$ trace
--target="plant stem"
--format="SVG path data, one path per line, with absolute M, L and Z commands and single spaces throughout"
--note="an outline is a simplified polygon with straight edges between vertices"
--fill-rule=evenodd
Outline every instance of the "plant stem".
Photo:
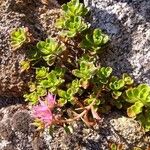
M 80 118 L 87 114 L 88 112 L 93 106 L 97 99 L 96 98 L 98 98 L 99 94 L 101 93 L 101 89 L 100 89 L 97 94 L 95 99 L 93 101 L 91 104 L 84 108 L 85 110 L 81 113 L 79 114 L 75 117 L 71 119 L 61 120 L 55 120 L 56 124 L 59 124 L 72 122 L 79 119 Z

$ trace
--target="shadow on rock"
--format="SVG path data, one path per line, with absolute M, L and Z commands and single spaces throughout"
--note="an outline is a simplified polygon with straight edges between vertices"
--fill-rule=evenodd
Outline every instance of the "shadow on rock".
M 119 75 L 126 72 L 131 74 L 134 78 L 136 82 L 142 82 L 150 84 L 150 79 L 148 73 L 150 69 L 150 41 L 150 22 L 146 19 L 150 16 L 146 13 L 149 9 L 149 6 L 147 6 L 150 2 L 146 0 L 142 1 L 138 1 L 116 0 L 84 0 L 85 4 L 91 9 L 91 16 L 90 20 L 89 20 L 93 27 L 97 27 L 100 28 L 110 36 L 110 43 L 108 47 L 102 53 L 100 57 L 100 64 L 103 66 L 109 66 L 113 68 L 114 74 Z
M 132 7 L 135 12 L 136 13 L 140 15 L 145 18 L 146 21 L 149 22 L 150 22 L 150 14 L 149 16 L 150 12 L 150 1 L 148 0 L 144 1 L 146 0 L 142 1 L 144 0 L 115 0 L 113 1 L 126 3 L 131 7 Z M 143 9 L 143 6 L 145 6 L 147 7 Z M 140 6 L 139 4 L 140 2 Z
M 39 20 L 39 10 L 40 8 L 42 13 L 46 11 L 48 9 L 50 9 L 55 8 L 60 6 L 56 4 L 55 0 L 54 1 L 43 1 L 42 3 L 42 0 L 29 0 L 31 1 L 26 0 L 24 0 L 16 2 L 17 1 L 11 1 L 10 8 L 9 6 L 10 11 L 18 12 L 19 13 L 23 13 L 24 15 L 25 16 L 21 18 L 21 21 L 22 25 L 29 28 L 29 32 L 31 28 L 31 30 L 33 34 L 33 37 L 37 39 L 44 40 L 48 36 L 46 32 L 43 30 L 43 26 Z M 43 8 L 40 6 L 44 6 Z
M 18 97 L 0 97 L 0 109 L 4 107 L 7 107 L 12 105 L 21 104 L 26 104 L 26 103 L 22 97 L 16 98 Z
M 91 7 L 91 10 L 94 10 L 94 18 L 92 17 L 90 21 L 91 22 L 93 27 L 99 27 L 106 33 L 110 36 L 110 43 L 106 49 L 101 53 L 100 58 L 100 62 L 101 66 L 109 66 L 113 68 L 115 76 L 116 75 L 120 75 L 125 72 L 132 73 L 133 71 L 132 65 L 131 64 L 128 60 L 129 57 L 128 54 L 131 53 L 132 49 L 132 38 L 130 32 L 128 32 L 128 29 L 124 26 L 123 25 L 121 21 L 119 20 L 118 19 L 116 15 L 108 12 L 104 10 L 101 10 L 95 7 Z M 121 48 L 120 46 L 121 44 Z

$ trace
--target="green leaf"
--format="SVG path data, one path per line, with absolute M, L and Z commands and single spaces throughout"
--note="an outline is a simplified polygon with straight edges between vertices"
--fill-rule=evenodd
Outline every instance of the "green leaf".
M 83 80 L 84 81 L 85 80 L 86 81 L 90 79 L 95 75 L 97 68 L 96 66 L 95 68 L 94 62 L 87 59 L 87 61 L 85 58 L 85 61 L 82 57 L 79 62 L 80 68 L 78 69 L 76 69 L 72 71 L 73 75 L 74 75 L 79 78 Z
M 90 33 L 85 36 L 85 39 L 82 40 L 80 44 L 81 47 L 85 49 L 90 50 L 97 52 L 97 50 L 98 50 L 104 45 L 108 42 L 109 39 L 107 35 L 102 33 L 103 32 L 99 29 L 95 29 L 92 34 Z
M 28 87 L 29 85 L 30 92 L 32 92 L 36 90 L 36 83 L 32 82 L 28 82 Z
M 122 78 L 123 78 L 124 81 L 126 85 L 130 85 L 133 84 L 134 81 L 128 74 L 124 73 Z
M 58 105 L 59 103 L 62 107 L 63 106 L 67 103 L 67 100 L 62 98 L 61 97 L 58 101 Z
M 80 84 L 83 89 L 87 89 L 89 85 L 89 81 L 86 79 L 80 79 Z
M 45 88 L 38 86 L 37 87 L 37 95 L 40 96 L 44 96 L 48 93 L 47 92 L 46 88 Z
M 40 41 L 37 43 L 37 47 L 43 55 L 47 55 L 51 54 L 51 52 L 55 50 L 57 47 L 57 42 L 56 44 L 52 38 L 48 38 L 50 39 L 46 39 L 46 41 Z
M 37 47 L 43 55 L 43 56 L 52 55 L 57 55 L 61 53 L 65 48 L 65 45 L 64 44 L 60 44 L 53 38 L 50 37 L 48 38 L 44 41 L 40 41 L 37 43 Z
M 122 92 L 118 91 L 114 91 L 112 92 L 112 96 L 114 99 L 118 99 L 122 94 Z
M 48 73 L 48 68 L 42 67 L 40 68 L 36 68 L 36 79 L 45 79 L 47 77 Z
M 136 103 L 127 109 L 127 113 L 129 117 L 134 117 L 138 114 L 142 112 L 142 107 L 144 106 L 143 103 L 139 102 L 136 102 Z
M 150 114 L 149 116 L 150 112 L 150 109 L 146 109 L 145 108 L 144 113 L 139 114 L 137 117 L 137 118 L 141 123 L 145 130 L 145 132 L 146 132 L 150 131 Z
M 124 87 L 125 84 L 124 80 L 120 79 L 121 80 L 117 80 L 111 81 L 109 85 L 110 89 L 114 90 L 115 91 L 119 90 Z
M 55 26 L 60 29 L 63 28 L 64 28 L 64 22 L 65 24 L 64 20 L 65 18 L 64 17 L 60 17 L 60 18 L 56 20 Z
M 22 73 L 24 71 L 26 71 L 30 69 L 30 62 L 28 61 L 22 61 L 20 62 L 21 68 Z
M 61 36 L 74 37 L 79 33 L 80 33 L 87 29 L 88 27 L 88 26 L 83 20 L 80 16 L 72 16 L 68 18 L 67 17 L 64 21 L 64 24 L 63 29 L 64 29 L 61 33 L 60 32 Z
M 43 88 L 48 88 L 52 87 L 52 84 L 49 80 L 45 79 L 46 80 L 41 80 L 39 85 Z
M 78 79 L 74 79 L 76 80 L 73 80 L 70 87 L 67 91 L 68 92 L 73 95 L 74 94 L 75 94 L 79 91 L 80 83 Z
M 33 103 L 33 105 L 38 103 L 38 100 L 39 96 L 38 95 L 35 91 L 29 94 L 24 94 L 24 96 L 23 96 L 25 99 L 25 101 L 29 101 L 32 105 Z
M 94 101 L 95 101 L 94 105 L 96 106 L 100 105 L 101 101 L 98 99 L 91 97 L 92 98 L 87 98 L 85 101 L 86 104 L 89 105 Z
M 27 42 L 29 37 L 28 36 L 27 28 L 25 28 L 19 27 L 21 28 L 17 28 L 12 31 L 10 37 L 11 35 L 11 45 L 14 50 L 18 49 L 19 48 L 26 42 Z
M 79 0 L 72 0 L 66 4 L 63 4 L 62 6 L 63 14 L 68 17 L 73 16 L 85 16 L 87 14 L 88 10 L 82 3 L 79 3 Z
M 103 67 L 98 70 L 96 75 L 97 75 L 101 83 L 106 84 L 108 83 L 108 79 L 110 76 L 112 72 L 112 68 L 110 67 Z
M 63 98 L 67 98 L 66 97 L 67 92 L 62 90 L 58 90 L 58 95 Z
M 126 90 L 125 95 L 125 100 L 130 103 L 134 103 L 138 101 L 142 102 L 145 106 L 150 106 L 150 86 L 146 84 L 140 84 L 140 85 L 134 88 L 133 88 Z
M 66 70 L 65 68 L 55 67 L 55 70 L 53 70 L 55 75 L 58 77 L 63 77 Z
M 44 59 L 50 67 L 51 66 L 55 63 L 56 56 L 54 55 L 46 55 L 48 56 L 43 56 L 43 60 Z
M 117 150 L 117 145 L 113 143 L 112 145 L 111 143 L 110 149 L 113 150 Z

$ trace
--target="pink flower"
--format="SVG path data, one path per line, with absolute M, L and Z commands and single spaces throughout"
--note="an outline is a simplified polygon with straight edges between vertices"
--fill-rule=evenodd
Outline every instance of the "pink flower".
M 40 102 L 39 100 L 40 104 L 36 106 L 33 106 L 33 116 L 38 119 L 42 121 L 40 122 L 43 122 L 45 126 L 46 127 L 52 124 L 53 116 L 52 111 L 50 111 L 54 108 L 55 102 L 55 96 L 54 96 L 49 93 L 48 94 L 45 99 L 45 101 L 40 100 Z
M 47 106 L 51 109 L 53 109 L 56 102 L 56 96 L 51 95 L 53 94 L 48 93 L 48 94 L 45 99 L 46 99 Z

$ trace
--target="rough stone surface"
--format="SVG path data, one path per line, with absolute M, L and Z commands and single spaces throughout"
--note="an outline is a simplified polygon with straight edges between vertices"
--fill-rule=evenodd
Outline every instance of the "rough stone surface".
M 85 126 L 82 122 L 73 123 L 74 133 L 68 135 L 64 133 L 64 129 L 60 127 L 54 131 L 53 136 L 49 135 L 47 130 L 39 137 L 35 129 L 31 124 L 33 119 L 30 116 L 30 112 L 20 99 L 10 99 L 6 98 L 4 99 L 0 98 L 0 150 L 70 150 L 109 150 L 109 144 L 112 143 L 121 144 L 125 150 L 132 150 L 135 146 L 140 147 L 145 150 L 150 147 L 150 136 L 144 132 L 139 123 L 133 119 L 127 118 L 118 112 L 113 112 L 106 115 L 102 116 L 102 122 L 90 129 Z M 107 65 L 111 66 L 115 69 L 115 73 L 118 74 L 125 71 L 132 73 L 134 77 L 140 80 L 149 83 L 149 77 L 148 73 L 150 68 L 148 64 L 150 55 L 149 50 L 150 35 L 149 31 L 150 27 L 149 20 L 150 19 L 148 15 L 149 11 L 150 1 L 146 0 L 142 1 L 138 0 L 129 1 L 105 0 L 96 0 L 90 1 L 86 0 L 87 5 L 91 6 L 93 16 L 93 26 L 96 26 L 100 27 L 111 36 L 112 41 L 110 46 L 102 56 L 102 65 Z M 44 0 L 38 1 L 30 0 L 0 0 L 0 95 L 15 96 L 22 95 L 22 91 L 25 89 L 25 84 L 28 80 L 29 74 L 26 76 L 20 73 L 19 62 L 25 58 L 24 49 L 14 52 L 11 51 L 9 40 L 9 33 L 13 27 L 23 26 L 27 26 L 37 40 L 46 38 L 47 36 L 51 34 L 55 36 L 56 32 L 55 28 L 53 28 L 54 18 L 58 16 L 58 10 L 48 10 L 48 8 L 53 5 L 47 5 L 48 1 Z
M 31 124 L 33 121 L 33 120 L 30 115 L 30 111 L 23 105 L 22 104 L 18 104 L 16 105 L 10 106 L 1 108 L 0 111 L 1 116 L 3 116 L 0 122 L 0 149 L 3 150 L 45 150 L 49 150 L 48 147 L 45 142 L 43 137 L 38 136 L 37 131 L 36 133 L 35 127 Z
M 60 128 L 54 132 L 54 137 L 51 142 L 51 148 L 55 150 L 60 149 L 71 150 L 69 149 L 80 150 L 108 150 L 110 149 L 109 145 L 112 143 L 115 143 L 119 145 L 122 145 L 123 150 L 131 150 L 135 147 L 140 147 L 143 149 L 149 148 L 150 144 L 150 137 L 146 135 L 144 135 L 144 132 L 138 122 L 133 120 L 134 119 L 127 118 L 123 116 L 117 112 L 118 113 L 113 112 L 107 115 L 106 115 L 101 119 L 103 119 L 102 123 L 99 123 L 99 125 L 95 125 L 92 130 L 83 125 L 83 123 L 79 122 L 78 123 L 74 123 L 73 127 L 74 129 L 74 133 L 69 135 L 65 134 L 64 135 L 63 128 Z
M 58 16 L 57 9 L 59 6 L 56 2 L 56 0 L 49 1 L 45 0 L 11 0 L 0 0 L 0 95 L 3 96 L 22 96 L 23 92 L 26 90 L 27 86 L 27 81 L 29 81 L 31 77 L 30 71 L 29 73 L 21 73 L 21 70 L 19 64 L 20 61 L 25 59 L 25 52 L 27 48 L 28 50 L 28 46 L 22 48 L 14 52 L 12 50 L 10 44 L 10 32 L 11 32 L 13 28 L 20 27 L 24 26 L 29 28 L 29 32 L 31 32 L 34 38 L 37 40 L 45 39 L 48 35 L 54 35 L 54 32 L 55 28 L 53 27 L 55 18 Z M 52 8 L 56 8 L 54 9 L 52 11 Z
M 108 114 L 101 117 L 102 119 L 100 123 L 96 125 L 91 129 L 86 126 L 81 122 L 74 122 L 73 125 L 74 132 L 71 134 L 66 134 L 63 128 L 59 127 L 55 129 L 52 135 L 49 135 L 49 131 L 45 130 L 39 137 L 37 131 L 36 133 L 35 127 L 31 124 L 33 120 L 30 115 L 31 113 L 26 106 L 20 104 L 16 104 L 16 105 L 4 107 L 0 109 L 0 116 L 2 116 L 0 122 L 0 150 L 8 150 L 12 148 L 14 150 L 41 150 L 39 149 L 46 150 L 71 150 L 69 149 L 78 150 L 109 150 L 109 145 L 112 143 L 116 143 L 122 145 L 125 150 L 133 149 L 133 147 L 137 146 L 145 149 L 150 146 L 150 136 L 146 135 L 138 122 L 132 119 L 125 117 L 118 112 L 112 112 Z
M 90 7 L 91 11 L 92 11 L 90 21 L 94 27 L 99 27 L 105 31 L 110 37 L 111 41 L 110 47 L 102 54 L 101 60 L 101 64 L 113 67 L 115 74 L 119 75 L 124 72 L 132 73 L 137 82 L 144 82 L 150 84 L 150 1 L 148 0 L 84 0 L 85 4 Z

